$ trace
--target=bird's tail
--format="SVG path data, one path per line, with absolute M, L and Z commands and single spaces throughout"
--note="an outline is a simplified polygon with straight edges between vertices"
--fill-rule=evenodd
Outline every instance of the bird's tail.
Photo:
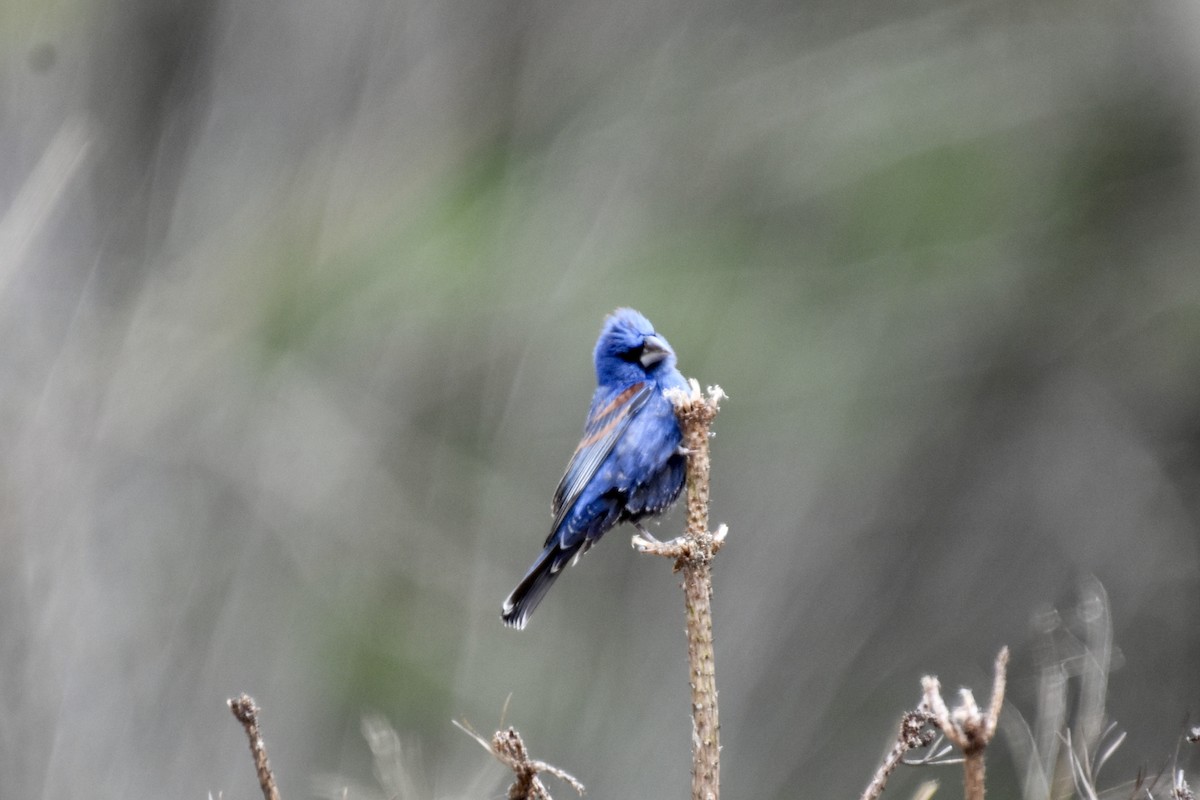
M 553 583 L 575 556 L 580 548 L 562 549 L 557 542 L 551 542 L 543 551 L 517 586 L 503 603 L 501 617 L 506 625 L 520 630 L 524 628 L 529 617 L 541 601 Z

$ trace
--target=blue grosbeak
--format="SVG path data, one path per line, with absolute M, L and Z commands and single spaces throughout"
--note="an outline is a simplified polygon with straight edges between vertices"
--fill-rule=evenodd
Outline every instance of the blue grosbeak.
M 686 462 L 681 446 L 682 435 L 671 403 L 663 394 L 669 388 L 686 388 L 686 381 L 676 367 L 676 357 L 665 339 L 656 334 L 650 322 L 637 311 L 622 307 L 607 317 L 593 353 L 598 385 L 594 395 L 582 438 L 555 493 L 552 505 L 553 523 L 543 551 L 501 607 L 504 624 L 521 629 L 563 568 L 577 560 L 606 532 L 624 520 L 640 528 L 641 519 L 660 514 L 676 500 L 684 483 Z

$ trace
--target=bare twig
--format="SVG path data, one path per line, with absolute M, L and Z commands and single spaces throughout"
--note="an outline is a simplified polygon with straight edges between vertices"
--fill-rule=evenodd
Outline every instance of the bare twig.
M 686 611 L 689 665 L 693 718 L 693 747 L 692 800 L 719 800 L 719 722 L 713 644 L 711 602 L 712 589 L 711 560 L 724 543 L 728 528 L 722 524 L 716 532 L 709 532 L 709 431 L 725 393 L 718 387 L 710 387 L 706 396 L 702 394 L 698 383 L 692 379 L 689 392 L 674 391 L 671 398 L 683 433 L 683 446 L 687 452 L 687 529 L 683 536 L 669 542 L 658 542 L 642 536 L 633 536 L 632 544 L 639 551 L 675 559 L 675 571 L 682 572 Z
M 902 763 L 908 766 L 944 766 L 955 765 L 963 763 L 964 759 L 960 757 L 954 758 L 947 758 L 948 754 L 954 750 L 954 746 L 950 744 L 944 744 L 946 740 L 944 735 L 939 732 L 925 755 L 918 759 L 903 759 Z
M 933 742 L 936 733 L 927 727 L 932 721 L 930 714 L 922 710 L 908 711 L 902 718 L 898 736 L 891 750 L 876 772 L 871 782 L 861 796 L 861 800 L 876 800 L 882 793 L 891 774 L 903 760 L 906 753 L 913 749 L 927 747 Z
M 269 764 L 265 747 L 261 735 L 258 722 L 258 716 L 260 709 L 249 695 L 243 693 L 237 697 L 229 699 L 227 703 L 233 714 L 243 726 L 248 738 L 259 781 L 265 800 L 280 800 L 274 777 Z
M 985 772 L 984 751 L 994 735 L 1005 692 L 1007 663 L 1009 654 L 1008 647 L 1003 647 L 995 661 L 995 674 L 991 702 L 986 713 L 982 712 L 969 689 L 960 690 L 961 704 L 952 710 L 948 709 L 940 693 L 940 684 L 936 677 L 926 676 L 922 681 L 924 692 L 923 708 L 931 714 L 931 720 L 964 755 L 964 784 L 966 800 L 983 800 L 985 793 Z
M 584 794 L 585 788 L 582 783 L 565 771 L 545 762 L 528 758 L 528 753 L 519 733 L 512 727 L 495 732 L 490 742 L 482 737 L 468 723 L 455 721 L 454 724 L 474 739 L 499 761 L 513 771 L 515 779 L 507 794 L 508 800 L 553 800 L 539 778 L 539 773 L 548 773 L 567 783 L 580 795 Z

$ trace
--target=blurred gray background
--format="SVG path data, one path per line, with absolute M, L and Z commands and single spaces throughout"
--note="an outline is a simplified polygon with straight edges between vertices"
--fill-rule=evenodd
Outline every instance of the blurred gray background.
M 504 706 L 536 755 L 573 771 L 597 798 L 688 796 L 689 728 L 681 598 L 665 562 L 635 555 L 619 529 L 558 584 L 524 633 L 503 629 L 498 606 L 542 545 L 552 491 L 576 442 L 594 383 L 590 352 L 604 315 L 620 304 L 640 308 L 677 349 L 683 372 L 729 392 L 714 442 L 714 520 L 732 528 L 716 569 L 717 660 L 728 798 L 854 797 L 863 788 L 927 671 L 986 696 L 996 650 L 1012 645 L 1011 713 L 1037 718 L 1047 670 L 1068 676 L 1106 588 L 1112 635 L 1107 712 L 1130 736 L 1107 769 L 1115 783 L 1163 766 L 1200 697 L 1200 226 L 1200 10 L 1194 2 L 881 2 L 377 0 L 6 0 L 0 6 L 0 787 L 4 798 L 253 798 L 258 792 L 244 737 L 223 702 L 241 690 L 256 696 L 285 798 L 388 794 L 359 726 L 365 713 L 394 725 L 414 797 L 502 797 L 503 770 L 449 722 L 454 717 L 492 731 Z M 1016 796 L 1020 769 L 1003 742 L 991 760 L 994 796 Z M 889 796 L 938 776 L 944 797 L 961 796 L 954 769 L 901 772 Z M 658 531 L 668 537 L 682 526 L 678 511 Z

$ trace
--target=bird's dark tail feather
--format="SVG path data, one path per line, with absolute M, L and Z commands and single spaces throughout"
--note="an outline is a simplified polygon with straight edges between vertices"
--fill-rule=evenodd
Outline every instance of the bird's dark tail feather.
M 556 543 L 549 544 L 517 586 L 503 603 L 501 617 L 506 625 L 520 630 L 526 626 L 529 617 L 541 601 L 550 587 L 575 555 L 579 548 L 564 550 Z

